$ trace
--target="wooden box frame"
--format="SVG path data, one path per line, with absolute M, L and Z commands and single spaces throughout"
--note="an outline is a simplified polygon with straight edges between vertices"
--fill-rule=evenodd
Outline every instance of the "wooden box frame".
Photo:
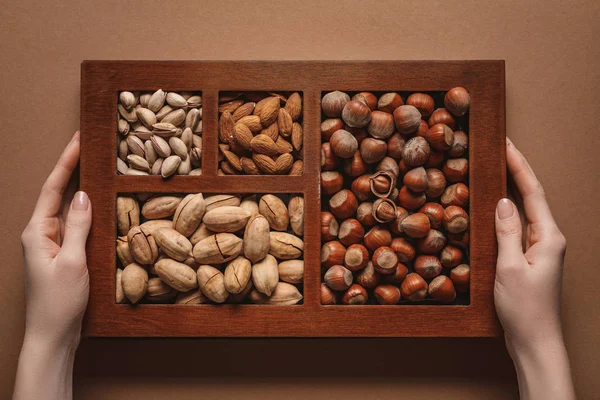
M 494 230 L 494 214 L 497 201 L 506 194 L 505 147 L 505 61 L 305 61 L 272 62 L 254 61 L 196 62 L 112 61 L 83 61 L 81 69 L 81 188 L 88 193 L 93 204 L 93 223 L 87 248 L 90 283 L 90 296 L 83 332 L 87 336 L 189 336 L 320 337 L 343 336 L 366 337 L 433 336 L 496 336 L 501 332 L 493 304 L 493 289 L 497 251 Z M 466 87 L 471 95 L 469 129 L 471 243 L 470 247 L 471 287 L 470 305 L 321 306 L 319 296 L 321 278 L 320 255 L 320 202 L 320 100 L 323 91 L 443 91 L 455 86 Z M 304 304 L 294 306 L 234 305 L 127 305 L 115 303 L 115 200 L 117 192 L 302 193 L 306 200 Z M 117 93 L 121 90 L 157 90 L 201 91 L 203 98 L 203 176 L 176 176 L 166 181 L 158 177 L 117 176 L 116 171 L 116 116 Z M 218 92 L 232 90 L 302 91 L 304 108 L 304 174 L 300 176 L 217 176 Z

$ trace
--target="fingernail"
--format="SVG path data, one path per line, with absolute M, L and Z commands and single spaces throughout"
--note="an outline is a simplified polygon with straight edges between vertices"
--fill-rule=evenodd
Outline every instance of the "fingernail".
M 513 144 L 510 138 L 506 137 L 506 142 L 508 146 L 513 146 Z
M 72 137 L 71 142 L 78 140 L 80 136 L 80 131 L 78 131 L 80 130 L 76 131 L 74 135 Z
M 88 197 L 86 193 L 82 191 L 78 191 L 75 195 L 73 200 L 72 205 L 73 210 L 82 211 L 84 211 L 88 209 L 89 201 Z
M 500 200 L 497 207 L 497 211 L 499 219 L 503 220 L 509 218 L 513 215 L 514 211 L 514 208 L 512 202 L 508 199 L 505 198 Z

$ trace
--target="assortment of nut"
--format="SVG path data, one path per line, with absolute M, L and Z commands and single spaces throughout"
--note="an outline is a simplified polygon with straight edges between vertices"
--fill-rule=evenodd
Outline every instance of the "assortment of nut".
M 220 94 L 219 105 L 219 175 L 301 175 L 303 171 L 303 157 L 302 96 L 297 92 L 290 93 L 256 92 L 226 92 Z
M 154 92 L 137 92 L 123 91 L 119 93 L 117 111 L 117 173 L 124 175 L 160 175 L 164 178 L 174 175 L 201 175 L 202 139 L 202 98 L 200 93 L 184 92 L 167 92 L 160 89 Z
M 117 197 L 117 231 L 116 252 L 119 266 L 116 273 L 116 303 L 165 303 L 188 304 L 219 303 L 246 303 L 280 305 L 293 305 L 301 301 L 304 272 L 304 241 L 304 197 L 297 195 L 252 195 L 245 197 L 237 195 L 221 194 L 205 196 L 199 193 L 184 195 L 170 194 L 151 196 L 143 194 Z
M 436 302 L 450 303 L 456 300 L 456 292 L 465 293 L 469 291 L 470 268 L 468 264 L 469 224 L 468 153 L 467 114 L 471 98 L 464 88 L 456 87 L 445 93 L 386 93 L 378 95 L 366 91 L 352 95 L 339 91 L 326 93 L 322 98 L 321 191 L 322 195 L 321 232 L 322 241 L 321 260 L 323 279 L 321 290 L 321 304 L 376 304 L 389 305 L 407 302 L 421 302 L 429 298 Z

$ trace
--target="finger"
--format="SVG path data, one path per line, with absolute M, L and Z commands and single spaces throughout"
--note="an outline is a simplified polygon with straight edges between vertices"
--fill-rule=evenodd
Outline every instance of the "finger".
M 82 265 L 85 265 L 85 247 L 91 224 L 92 219 L 91 204 L 87 195 L 85 192 L 79 191 L 75 195 L 71 204 L 71 208 L 67 216 L 65 223 L 65 231 L 63 244 L 61 250 L 61 255 Z
M 56 165 L 44 184 L 41 191 L 33 216 L 33 218 L 46 218 L 56 216 L 60 209 L 63 194 L 68 184 L 74 170 L 78 164 L 80 151 L 80 136 L 79 131 L 77 131 L 61 155 Z
M 501 269 L 505 267 L 517 265 L 523 260 L 522 235 L 522 224 L 516 206 L 508 199 L 501 199 L 497 205 L 495 223 L 498 246 L 498 259 L 497 268 Z
M 548 204 L 541 184 L 536 177 L 533 171 L 525 158 L 509 139 L 507 139 L 507 164 L 509 172 L 522 198 L 525 212 L 525 216 L 530 223 L 536 223 L 544 225 L 554 225 L 555 223 Z

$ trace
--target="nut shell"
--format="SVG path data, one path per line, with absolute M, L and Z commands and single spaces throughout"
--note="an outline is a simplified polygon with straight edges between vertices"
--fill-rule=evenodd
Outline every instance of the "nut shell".
M 342 112 L 342 118 L 345 123 L 349 126 L 354 128 L 358 128 L 365 127 L 371 120 L 371 110 L 364 102 L 356 100 L 352 100 L 347 102 Z
M 441 274 L 442 266 L 440 260 L 436 256 L 430 255 L 421 255 L 416 258 L 414 265 L 414 271 L 425 279 L 431 279 Z
M 368 299 L 368 294 L 366 289 L 358 284 L 353 284 L 344 294 L 342 298 L 342 303 L 346 305 L 363 305 L 367 303 Z
M 427 282 L 419 275 L 415 273 L 411 273 L 406 276 L 400 287 L 401 293 L 402 298 L 406 300 L 415 302 L 424 300 L 427 295 L 427 291 L 428 287 Z
M 382 274 L 390 274 L 394 272 L 396 267 L 398 263 L 398 259 L 395 253 L 391 248 L 386 246 L 383 246 L 378 248 L 374 251 L 372 259 L 373 265 L 376 271 Z
M 449 150 L 452 146 L 454 141 L 454 134 L 452 130 L 447 125 L 443 124 L 436 124 L 429 129 L 425 134 L 425 138 L 429 144 L 432 148 L 438 151 L 445 151 Z
M 375 270 L 372 262 L 368 262 L 366 266 L 362 270 L 357 273 L 356 278 L 356 282 L 363 287 L 369 289 L 375 288 L 380 282 L 381 278 L 381 274 Z
M 358 149 L 358 142 L 354 136 L 349 132 L 343 129 L 341 129 L 333 133 L 330 140 L 331 146 L 333 152 L 337 157 L 344 158 L 351 158 Z
M 415 213 L 406 217 L 401 223 L 402 232 L 409 236 L 413 238 L 421 238 L 427 236 L 430 229 L 430 223 L 429 219 L 425 214 L 421 213 Z
M 401 293 L 399 288 L 393 285 L 385 284 L 387 285 L 380 285 L 376 287 L 374 291 L 374 295 L 378 303 L 382 305 L 394 305 L 399 302 L 401 297 Z
M 351 271 L 358 271 L 362 269 L 366 266 L 369 261 L 369 253 L 367 249 L 363 245 L 359 244 L 351 244 L 346 251 L 344 259 L 344 266 Z
M 444 211 L 443 218 L 443 223 L 445 228 L 451 233 L 459 233 L 464 231 L 468 229 L 469 223 L 469 217 L 465 210 L 460 207 L 451 205 L 447 207 Z
M 470 96 L 467 90 L 461 87 L 456 87 L 449 90 L 446 94 L 444 98 L 444 103 L 447 109 L 455 116 L 460 117 L 464 115 L 468 111 L 470 104 Z
M 360 222 L 356 219 L 351 218 L 343 221 L 340 225 L 338 235 L 338 239 L 343 245 L 348 246 L 358 243 L 362 241 L 365 233 L 364 228 Z
M 410 262 L 414 259 L 416 254 L 416 250 L 413 244 L 407 240 L 403 238 L 396 237 L 392 241 L 390 245 L 392 249 L 396 254 L 400 263 L 406 263 Z
M 418 193 L 426 191 L 428 187 L 428 177 L 426 171 L 423 167 L 418 167 L 409 171 L 404 175 L 403 182 L 412 192 Z
M 454 284 L 455 288 L 458 292 L 465 293 L 469 292 L 470 278 L 470 266 L 467 264 L 461 264 L 454 268 L 453 268 L 450 274 L 451 279 Z
M 410 134 L 415 133 L 418 129 L 420 125 L 421 118 L 421 114 L 418 109 L 411 105 L 402 105 L 394 110 L 393 115 L 396 127 L 399 132 L 403 134 Z
M 324 243 L 321 249 L 321 264 L 323 268 L 329 268 L 335 265 L 340 265 L 344 264 L 346 249 L 339 241 L 331 241 Z
M 387 154 L 388 146 L 386 142 L 382 140 L 375 138 L 368 137 L 361 142 L 360 147 L 360 154 L 362 158 L 365 162 L 370 164 L 378 162 L 384 158 Z
M 443 302 L 448 303 L 454 301 L 456 297 L 455 289 L 451 279 L 446 276 L 442 275 L 435 278 L 430 282 L 428 290 L 428 294 L 434 299 Z
M 434 106 L 434 99 L 429 95 L 422 93 L 414 93 L 408 96 L 406 104 L 414 106 L 420 112 L 421 116 L 425 118 L 429 116 L 433 112 Z
M 378 248 L 384 246 L 388 246 L 391 244 L 392 240 L 391 234 L 389 230 L 379 225 L 377 225 L 372 228 L 365 234 L 363 243 L 368 250 L 374 251 Z
M 355 213 L 357 209 L 358 205 L 357 199 L 353 193 L 349 190 L 343 189 L 332 196 L 329 202 L 329 209 L 337 218 L 342 219 L 346 219 L 352 217 Z
M 322 241 L 331 241 L 337 239 L 338 234 L 339 230 L 339 225 L 333 214 L 329 212 L 321 212 L 321 237 Z
M 404 147 L 402 154 L 402 159 L 407 167 L 415 167 L 424 165 L 428 159 L 431 152 L 431 149 L 427 141 L 423 137 L 416 136 L 407 141 Z
M 429 128 L 439 123 L 447 125 L 450 129 L 454 130 L 456 126 L 456 122 L 453 116 L 447 109 L 443 108 L 438 108 L 432 113 L 427 122 L 428 122 Z
M 334 265 L 327 270 L 324 275 L 324 281 L 327 286 L 332 290 L 341 291 L 345 290 L 349 288 L 353 281 L 353 276 L 351 271 L 341 265 Z
M 390 114 L 386 112 L 380 111 L 373 111 L 371 114 L 371 119 L 367 126 L 367 132 L 375 138 L 380 139 L 387 139 L 393 134 L 394 130 L 394 117 Z
M 330 93 L 325 94 L 321 101 L 321 107 L 323 112 L 327 117 L 332 118 L 337 118 L 341 117 L 345 104 L 350 101 L 350 96 L 343 92 L 339 91 L 329 92 Z

